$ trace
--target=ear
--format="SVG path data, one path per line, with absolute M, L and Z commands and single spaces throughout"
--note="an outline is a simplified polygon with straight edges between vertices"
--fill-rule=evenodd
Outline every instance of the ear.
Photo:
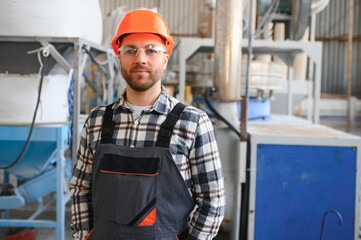
M 164 54 L 164 60 L 163 58 L 164 62 L 164 66 L 163 70 L 165 70 L 167 66 L 169 58 L 169 54 Z
M 122 59 L 120 55 L 118 56 L 117 56 L 119 64 L 122 65 Z

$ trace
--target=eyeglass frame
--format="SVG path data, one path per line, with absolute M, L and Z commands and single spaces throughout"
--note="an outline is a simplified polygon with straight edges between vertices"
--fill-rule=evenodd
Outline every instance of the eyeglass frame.
M 141 49 L 147 57 L 151 58 L 155 57 L 160 56 L 160 53 L 166 54 L 166 51 L 164 47 L 156 45 L 148 45 L 146 46 L 141 48 L 137 48 L 133 46 L 122 46 L 118 49 L 120 56 L 124 57 L 135 58 L 138 54 Z M 135 52 L 127 53 L 125 52 L 129 50 L 133 50 Z M 156 51 L 154 52 L 148 52 L 150 51 Z

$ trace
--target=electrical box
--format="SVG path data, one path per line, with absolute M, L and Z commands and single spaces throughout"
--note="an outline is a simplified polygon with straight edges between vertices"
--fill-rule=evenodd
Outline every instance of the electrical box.
M 248 191 L 244 193 L 248 201 L 242 201 L 243 216 L 241 226 L 247 226 L 241 231 L 246 231 L 248 240 L 256 240 L 275 239 L 279 240 L 298 239 L 306 240 L 310 239 L 347 240 L 357 239 L 359 227 L 359 180 L 361 138 L 327 127 L 315 124 L 290 116 L 273 116 L 271 122 L 260 122 L 250 123 L 248 128 L 250 145 L 250 152 L 248 162 Z

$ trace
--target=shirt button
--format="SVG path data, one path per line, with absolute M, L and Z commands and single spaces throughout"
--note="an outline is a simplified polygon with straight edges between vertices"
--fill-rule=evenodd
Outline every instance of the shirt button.
M 139 123 L 139 121 L 137 119 L 134 123 L 135 126 L 136 124 L 136 127 Z

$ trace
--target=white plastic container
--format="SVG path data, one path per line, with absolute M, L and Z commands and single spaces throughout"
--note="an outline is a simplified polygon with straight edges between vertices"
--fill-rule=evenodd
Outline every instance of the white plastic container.
M 37 101 L 40 78 L 37 74 L 26 75 L 12 74 L 0 74 L 0 125 L 27 125 L 31 124 Z M 66 123 L 68 120 L 68 91 L 70 79 L 65 75 L 49 75 L 44 77 L 43 81 L 41 97 L 36 118 L 36 124 L 43 124 Z

